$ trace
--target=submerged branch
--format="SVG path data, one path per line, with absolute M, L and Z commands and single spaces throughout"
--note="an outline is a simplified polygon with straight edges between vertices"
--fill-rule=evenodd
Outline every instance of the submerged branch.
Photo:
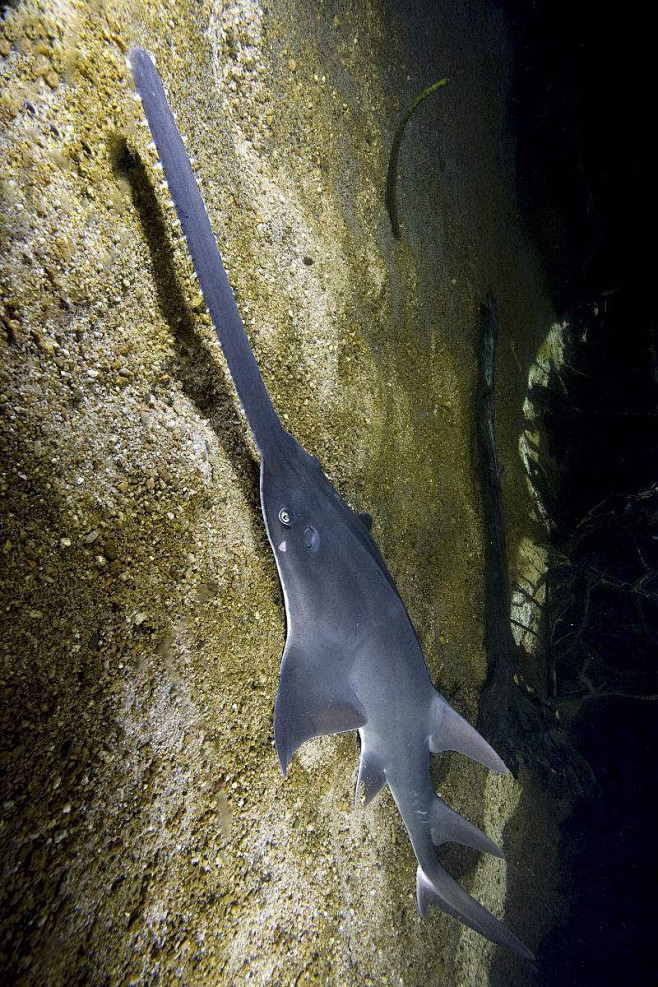
M 598 785 L 588 762 L 579 755 L 560 726 L 554 710 L 528 689 L 519 686 L 517 673 L 521 663 L 521 651 L 512 634 L 510 586 L 502 505 L 501 471 L 496 453 L 494 388 L 495 362 L 498 331 L 497 303 L 491 294 L 480 310 L 480 335 L 478 343 L 478 375 L 476 417 L 483 511 L 485 550 L 485 643 L 488 665 L 488 676 L 481 700 L 478 727 L 516 775 L 522 764 L 539 774 L 545 786 L 560 795 L 573 792 L 592 797 L 598 792 Z
M 443 78 L 421 92 L 413 101 L 405 113 L 399 125 L 395 134 L 390 155 L 387 176 L 385 200 L 391 223 L 393 234 L 397 239 L 401 239 L 397 202 L 397 181 L 400 146 L 406 125 L 411 116 L 420 104 L 431 94 L 440 88 L 446 85 L 449 79 Z

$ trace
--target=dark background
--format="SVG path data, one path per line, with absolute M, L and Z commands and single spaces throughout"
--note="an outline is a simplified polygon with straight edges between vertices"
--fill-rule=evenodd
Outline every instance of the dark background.
M 636 500 L 658 480 L 658 372 L 655 292 L 656 274 L 655 56 L 649 23 L 640 6 L 513 0 L 501 3 L 512 23 L 515 81 L 512 111 L 517 142 L 518 197 L 547 271 L 549 289 L 559 316 L 587 330 L 583 342 L 576 333 L 552 408 L 547 409 L 546 422 L 557 487 L 552 492 L 555 546 L 574 544 L 574 534 L 602 500 L 611 517 L 586 544 L 587 559 L 627 585 L 642 571 L 658 570 L 658 499 Z M 538 982 L 544 985 L 641 985 L 655 978 L 655 793 L 658 704 L 618 695 L 575 703 L 574 738 L 595 772 L 602 791 L 597 801 L 576 800 L 573 813 L 563 826 L 560 852 L 565 922 L 550 933 L 538 951 Z M 607 692 L 656 693 L 657 607 L 648 601 L 639 620 L 636 599 L 627 591 L 613 593 L 609 588 L 592 594 L 585 635 L 596 647 Z M 658 579 L 644 585 L 658 590 Z

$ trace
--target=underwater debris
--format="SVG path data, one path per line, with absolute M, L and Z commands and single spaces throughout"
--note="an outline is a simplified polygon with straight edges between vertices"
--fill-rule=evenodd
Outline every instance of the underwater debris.
M 478 355 L 478 380 L 476 415 L 485 540 L 485 644 L 489 672 L 479 706 L 478 729 L 499 750 L 513 773 L 517 774 L 522 765 L 537 773 L 546 787 L 559 795 L 578 794 L 593 798 L 598 792 L 598 784 L 588 763 L 574 748 L 558 721 L 555 710 L 527 688 L 518 685 L 522 653 L 513 636 L 510 618 L 511 598 L 500 480 L 501 470 L 496 453 L 494 385 L 498 325 L 497 302 L 491 294 L 481 307 Z
M 570 716 L 591 700 L 622 698 L 648 702 L 658 698 L 658 675 L 654 658 L 658 641 L 658 541 L 655 536 L 658 513 L 658 488 L 650 458 L 642 451 L 651 447 L 655 431 L 657 379 L 653 353 L 654 330 L 650 324 L 646 332 L 648 360 L 630 369 L 625 365 L 619 328 L 628 301 L 606 293 L 574 310 L 562 330 L 562 360 L 548 365 L 544 379 L 535 381 L 527 397 L 541 432 L 540 448 L 544 465 L 535 454 L 525 461 L 533 491 L 542 499 L 549 523 L 548 567 L 545 575 L 546 703 Z M 567 449 L 555 439 L 568 432 L 576 439 Z M 624 389 L 625 374 L 632 374 L 632 398 Z M 638 443 L 637 463 L 632 455 L 633 443 Z
M 658 643 L 658 546 L 652 533 L 658 513 L 658 483 L 634 494 L 613 495 L 587 513 L 578 523 L 563 549 L 553 548 L 547 578 L 548 643 L 547 702 L 556 708 L 577 707 L 592 699 L 621 698 L 649 701 L 658 700 L 658 675 L 651 655 Z M 633 665 L 626 664 L 620 655 L 629 650 L 628 641 L 635 641 Z M 612 648 L 604 646 L 604 638 L 620 641 L 616 656 L 611 657 Z M 608 625 L 614 614 L 614 627 Z
M 397 239 L 401 239 L 397 201 L 397 183 L 399 156 L 400 148 L 405 128 L 411 116 L 422 102 L 430 95 L 447 84 L 449 79 L 443 78 L 421 92 L 413 101 L 403 116 L 395 134 L 391 150 L 387 174 L 385 202 L 390 219 L 393 234 Z

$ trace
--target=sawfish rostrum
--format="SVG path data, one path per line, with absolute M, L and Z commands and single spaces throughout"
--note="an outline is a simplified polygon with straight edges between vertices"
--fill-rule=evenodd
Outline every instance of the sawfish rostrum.
M 530 951 L 480 904 L 467 894 L 439 864 L 436 847 L 449 841 L 501 856 L 498 846 L 436 796 L 429 777 L 430 754 L 458 750 L 495 771 L 506 773 L 505 765 L 488 744 L 433 688 L 413 626 L 370 530 L 371 518 L 353 511 L 329 482 L 318 462 L 285 431 L 269 399 L 237 308 L 188 158 L 151 57 L 139 48 L 128 55 L 136 85 L 211 317 L 260 454 L 260 485 L 262 512 L 284 593 L 287 631 L 274 718 L 276 748 L 284 775 L 295 751 L 309 738 L 358 729 L 362 751 L 356 797 L 363 786 L 366 804 L 388 783 L 409 834 L 417 860 L 417 898 L 422 915 L 432 903 L 497 943 L 530 958 Z

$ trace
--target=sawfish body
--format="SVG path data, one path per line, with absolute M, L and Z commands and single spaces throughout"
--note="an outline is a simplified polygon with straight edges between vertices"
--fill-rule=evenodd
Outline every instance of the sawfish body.
M 362 785 L 367 803 L 388 783 L 408 831 L 418 863 L 417 896 L 421 915 L 433 903 L 495 942 L 529 958 L 532 954 L 513 934 L 458 885 L 439 863 L 435 847 L 449 841 L 503 856 L 495 844 L 438 798 L 429 779 L 430 754 L 450 750 L 461 752 L 496 771 L 506 773 L 505 765 L 483 738 L 434 690 L 412 623 L 371 533 L 369 516 L 355 513 L 332 486 L 319 465 L 283 428 L 263 383 L 230 287 L 191 166 L 152 60 L 142 49 L 132 49 L 128 60 L 203 293 L 239 396 L 258 447 L 261 463 L 260 486 L 263 516 L 284 593 L 287 628 L 274 721 L 276 748 L 284 775 L 298 746 L 314 736 L 359 730 L 361 757 L 356 800 Z

